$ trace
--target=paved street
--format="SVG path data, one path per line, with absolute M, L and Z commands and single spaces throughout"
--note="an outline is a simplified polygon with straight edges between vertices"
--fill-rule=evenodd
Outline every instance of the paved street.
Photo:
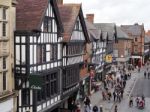
M 116 104 L 118 105 L 118 112 L 150 112 L 150 107 L 148 105 L 150 102 L 150 88 L 149 90 L 150 83 L 150 79 L 145 79 L 143 73 L 144 75 L 144 72 L 145 68 L 139 73 L 135 72 L 133 75 L 131 80 L 129 81 L 128 82 L 128 87 L 126 89 L 126 93 L 124 94 L 124 98 L 120 104 Z M 137 95 L 139 96 L 143 95 L 144 94 L 146 102 L 146 106 L 145 109 L 141 110 L 136 107 L 135 99 Z M 134 100 L 134 106 L 130 108 L 129 108 L 128 104 L 129 100 L 129 96 L 133 96 Z
M 116 103 L 115 101 L 115 103 L 111 100 L 110 102 L 106 101 L 103 101 L 102 98 L 101 94 L 101 90 L 95 93 L 90 97 L 91 101 L 91 103 L 93 106 L 96 105 L 100 107 L 100 105 L 103 105 L 103 108 L 104 112 L 114 112 L 114 106 L 117 105 L 118 107 L 118 112 L 150 112 L 150 107 L 147 105 L 150 104 L 150 88 L 149 90 L 150 83 L 150 79 L 146 78 L 145 80 L 144 75 L 145 68 L 142 68 L 141 72 L 139 74 L 136 69 L 133 73 L 132 71 L 132 75 L 131 79 L 127 80 L 127 84 L 124 92 L 124 97 L 121 102 L 122 103 Z M 146 100 L 146 105 L 145 109 L 141 110 L 139 110 L 136 106 L 135 102 L 135 98 L 138 94 L 138 96 L 144 95 Z M 129 100 L 129 96 L 133 96 L 134 100 L 134 106 L 131 108 L 129 108 L 128 104 Z M 82 107 L 82 112 L 84 112 L 83 109 L 83 104 Z M 113 89 L 110 90 L 113 91 Z

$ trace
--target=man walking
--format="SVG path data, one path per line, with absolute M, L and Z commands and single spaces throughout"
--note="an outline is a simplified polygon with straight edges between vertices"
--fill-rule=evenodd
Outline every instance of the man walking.
M 116 92 L 114 90 L 113 95 L 114 101 L 115 103 L 116 97 Z
M 144 75 L 145 79 L 147 74 L 145 70 Z
M 88 96 L 86 96 L 84 101 L 84 105 L 85 104 L 87 108 L 88 106 L 90 110 L 91 109 L 90 104 L 91 101 L 90 100 Z

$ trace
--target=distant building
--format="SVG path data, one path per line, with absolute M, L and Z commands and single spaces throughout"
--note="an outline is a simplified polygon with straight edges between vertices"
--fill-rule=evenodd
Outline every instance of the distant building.
M 145 62 L 149 60 L 150 60 L 150 35 L 145 34 L 147 35 L 145 35 L 144 44 L 144 60 Z
M 88 42 L 87 45 L 87 51 L 89 55 L 90 53 L 89 59 L 90 57 L 90 61 L 88 61 L 89 65 L 90 75 L 90 79 L 92 80 L 90 84 L 91 88 L 91 90 L 94 90 L 95 82 L 97 82 L 102 81 L 103 77 L 103 74 L 102 76 L 104 62 L 103 58 L 103 54 L 104 50 L 103 51 L 104 41 L 102 41 L 102 33 L 100 29 L 96 28 L 93 22 L 94 22 L 94 14 L 87 14 L 86 17 L 86 25 L 87 27 L 90 40 L 89 44 Z
M 13 51 L 14 43 L 14 38 L 15 22 L 16 14 L 15 10 L 15 6 L 17 2 L 14 0 L 0 0 L 0 112 L 16 112 L 16 106 L 15 99 L 16 97 L 14 89 L 14 75 L 13 71 L 14 63 L 14 49 Z
M 138 65 L 139 67 L 143 64 L 141 63 L 144 63 L 144 44 L 145 32 L 143 23 L 142 25 L 140 25 L 136 23 L 133 25 L 121 25 L 121 29 L 125 32 L 126 32 L 129 37 L 133 39 L 132 41 L 132 45 L 131 54 L 130 63 L 131 63 L 136 66 Z
M 113 62 L 113 45 L 116 41 L 117 37 L 116 39 L 116 27 L 115 23 L 95 23 L 94 25 L 99 29 L 102 31 L 102 38 L 103 38 L 105 39 L 106 37 L 106 47 L 105 45 L 106 49 L 106 53 L 104 58 L 105 62 L 103 74 L 105 75 L 111 72 L 110 69 L 111 71 L 111 66 Z M 110 62 L 107 62 L 106 57 L 108 56 L 112 59 L 110 60 L 108 61 Z
M 112 52 L 114 52 L 113 56 L 118 64 L 128 64 L 131 54 L 131 51 L 130 53 L 132 39 L 124 32 L 122 31 L 120 27 L 115 28 L 117 29 L 117 41 L 118 42 L 114 43 L 114 51 Z

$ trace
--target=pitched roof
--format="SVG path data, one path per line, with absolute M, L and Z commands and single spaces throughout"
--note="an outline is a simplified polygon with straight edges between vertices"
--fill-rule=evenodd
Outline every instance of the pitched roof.
M 140 25 L 136 24 L 134 25 L 121 25 L 121 29 L 128 34 L 132 35 L 133 36 L 140 36 L 142 33 L 143 29 L 143 25 Z
M 115 23 L 96 23 L 94 24 L 97 28 L 101 29 L 102 32 L 108 32 L 108 38 L 109 40 L 113 40 L 116 38 L 114 38 L 116 30 L 115 32 L 115 25 L 116 27 Z
M 108 32 L 102 32 L 102 40 L 107 40 L 108 34 Z
M 116 28 L 117 32 L 117 39 L 130 39 L 132 38 L 128 38 L 130 37 L 121 29 L 122 28 L 117 26 Z
M 83 31 L 86 36 L 85 36 L 87 39 L 88 35 L 86 28 L 85 23 L 83 16 L 82 10 L 81 8 L 81 4 L 60 4 L 62 5 L 58 5 L 59 10 L 62 23 L 64 28 L 63 39 L 64 42 L 69 42 L 70 39 L 74 28 L 75 26 L 75 24 L 77 20 L 78 16 L 80 16 L 78 17 L 83 20 L 80 20 L 81 24 Z
M 16 30 L 23 31 L 31 31 L 36 30 L 40 31 L 41 25 L 46 12 L 46 10 L 48 6 L 49 0 L 18 0 L 18 3 L 16 7 Z M 55 0 L 50 0 L 50 2 L 53 7 L 55 16 L 56 16 L 56 22 L 59 24 L 58 27 L 61 27 L 61 21 L 60 21 L 56 2 Z M 63 29 L 62 27 L 61 29 Z
M 85 21 L 87 28 L 90 40 L 92 41 L 95 40 L 99 40 L 101 35 L 101 30 L 97 29 L 94 25 L 95 24 L 90 23 L 89 21 L 85 19 Z

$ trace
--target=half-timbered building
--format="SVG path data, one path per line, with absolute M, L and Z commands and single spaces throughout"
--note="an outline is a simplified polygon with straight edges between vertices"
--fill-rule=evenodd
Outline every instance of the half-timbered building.
M 110 56 L 111 58 L 112 59 L 108 61 L 106 60 L 105 59 L 106 64 L 105 62 L 103 74 L 105 75 L 111 72 L 110 69 L 111 71 L 111 66 L 113 62 L 113 58 L 112 60 L 113 56 L 113 45 L 116 41 L 117 40 L 116 35 L 116 27 L 115 23 L 95 23 L 95 25 L 98 29 L 102 29 L 101 30 L 104 35 L 103 34 L 104 38 L 106 35 L 106 56 Z
M 88 36 L 87 32 L 83 15 L 82 11 L 81 4 L 60 4 L 58 5 L 61 19 L 63 24 L 64 29 L 63 38 L 63 48 L 62 46 L 63 52 L 63 64 L 62 83 L 62 98 L 65 99 L 66 99 L 63 108 L 65 108 L 70 109 L 72 102 L 72 101 L 76 99 L 76 95 L 78 91 L 79 87 L 80 75 L 80 68 L 82 67 L 83 63 L 83 59 L 85 48 L 85 44 L 88 40 Z
M 18 0 L 19 4 L 17 6 L 17 15 L 16 22 L 17 20 L 16 26 L 14 46 L 15 56 L 15 66 L 14 70 L 15 74 L 15 86 L 18 91 L 17 102 L 17 112 L 46 112 L 44 111 L 53 112 L 57 112 L 57 110 L 55 109 L 60 102 L 61 98 L 61 83 L 60 85 L 61 74 L 62 56 L 61 52 L 62 48 L 61 44 L 62 38 L 60 34 L 61 30 L 61 24 L 58 11 L 57 4 L 55 0 Z
M 95 27 L 93 22 L 94 20 L 94 14 L 87 14 L 86 17 L 87 21 L 86 19 L 86 23 L 88 31 L 89 37 L 91 41 L 91 47 L 92 45 L 91 52 L 92 52 L 91 57 L 91 62 L 89 66 L 90 70 L 91 88 L 91 93 L 94 90 L 96 90 L 96 86 L 100 83 L 98 83 L 101 79 L 102 81 L 102 74 L 104 62 L 103 61 L 103 48 L 104 44 L 103 46 L 102 34 L 101 29 L 99 29 Z

